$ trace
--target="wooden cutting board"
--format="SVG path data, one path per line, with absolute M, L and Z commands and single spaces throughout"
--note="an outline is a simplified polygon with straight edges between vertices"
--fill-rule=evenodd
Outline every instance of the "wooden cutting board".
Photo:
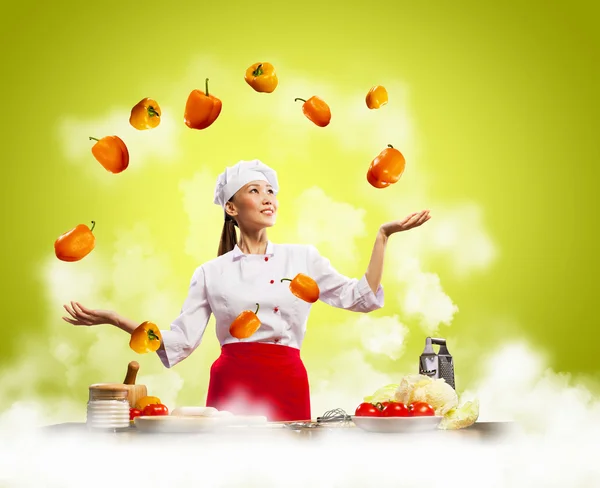
M 145 385 L 135 384 L 136 379 L 139 368 L 139 363 L 135 361 L 131 361 L 128 366 L 127 374 L 123 383 L 126 387 L 128 391 L 128 401 L 131 408 L 134 408 L 137 400 L 143 397 L 147 396 L 147 388 Z

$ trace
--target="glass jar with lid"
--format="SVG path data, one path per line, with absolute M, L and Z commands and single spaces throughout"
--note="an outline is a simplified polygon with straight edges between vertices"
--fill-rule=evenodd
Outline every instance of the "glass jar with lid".
M 130 406 L 128 400 L 129 391 L 126 385 L 110 383 L 102 383 L 100 384 L 94 384 L 89 387 L 89 400 L 87 404 L 87 417 L 86 424 L 89 429 L 102 430 L 117 430 L 129 428 L 130 423 L 129 416 L 129 412 Z

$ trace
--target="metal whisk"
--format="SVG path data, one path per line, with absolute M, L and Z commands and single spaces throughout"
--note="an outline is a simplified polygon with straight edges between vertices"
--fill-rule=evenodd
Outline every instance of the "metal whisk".
M 316 422 L 309 421 L 307 422 L 293 422 L 284 424 L 286 428 L 297 431 L 301 431 L 306 429 L 325 428 L 325 423 L 330 425 L 337 422 L 341 425 L 344 425 L 350 422 L 352 418 L 341 408 L 335 408 L 337 409 L 330 410 L 324 413 L 322 417 L 317 417 Z
M 337 422 L 344 423 L 352 421 L 352 417 L 346 413 L 343 409 L 337 408 L 328 411 L 324 413 L 322 417 L 317 417 L 317 423 Z

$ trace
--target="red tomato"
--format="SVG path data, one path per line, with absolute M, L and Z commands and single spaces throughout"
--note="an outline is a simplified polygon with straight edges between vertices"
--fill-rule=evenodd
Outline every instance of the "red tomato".
M 409 409 L 412 416 L 434 416 L 435 412 L 433 408 L 428 404 L 424 402 L 415 402 L 409 405 Z
M 381 416 L 386 417 L 409 417 L 410 413 L 409 409 L 401 402 L 389 402 L 387 406 L 383 410 Z
M 129 418 L 131 422 L 135 417 L 140 416 L 142 415 L 142 411 L 138 409 L 134 408 L 130 408 L 129 413 Z
M 380 410 L 374 405 L 370 403 L 360 403 L 355 412 L 355 416 L 373 416 L 377 417 L 380 416 Z
M 168 415 L 169 413 L 168 409 L 165 405 L 161 404 L 151 404 L 146 406 L 143 410 L 142 415 L 145 416 L 151 416 Z
M 382 410 L 386 407 L 392 402 L 389 401 L 386 401 L 379 403 L 377 406 Z

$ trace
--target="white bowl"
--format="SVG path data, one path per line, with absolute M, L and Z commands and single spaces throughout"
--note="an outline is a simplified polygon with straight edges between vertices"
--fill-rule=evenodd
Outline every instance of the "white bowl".
M 405 417 L 380 417 L 358 416 L 352 416 L 352 420 L 356 426 L 366 431 L 381 433 L 409 433 L 436 430 L 442 419 L 442 416 L 427 416 Z

